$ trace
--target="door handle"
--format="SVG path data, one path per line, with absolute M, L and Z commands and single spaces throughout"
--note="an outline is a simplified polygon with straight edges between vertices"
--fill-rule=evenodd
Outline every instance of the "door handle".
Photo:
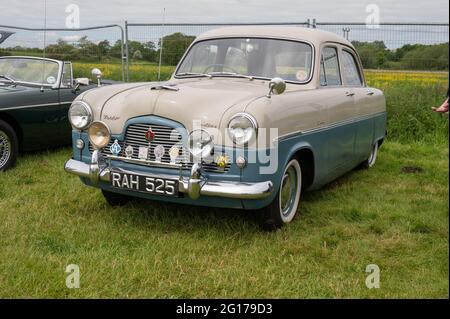
M 344 93 L 347 94 L 345 95 L 351 97 L 355 95 L 355 93 L 353 92 L 348 92 Z
M 368 90 L 367 95 L 371 96 L 375 94 L 374 93 L 373 91 L 369 91 Z

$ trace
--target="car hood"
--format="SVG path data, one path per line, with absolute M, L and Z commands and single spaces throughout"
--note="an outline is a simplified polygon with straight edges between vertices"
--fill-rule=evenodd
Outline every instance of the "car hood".
M 95 119 L 105 122 L 110 128 L 113 134 L 121 134 L 126 121 L 132 118 L 149 115 L 154 115 L 176 121 L 184 125 L 190 132 L 194 121 L 200 120 L 202 126 L 220 128 L 223 114 L 232 107 L 236 108 L 236 112 L 242 111 L 251 101 L 267 94 L 268 90 L 266 82 L 243 79 L 217 78 L 218 79 L 198 78 L 194 80 L 183 80 L 170 83 L 178 91 L 163 89 L 151 89 L 156 86 L 169 83 L 145 83 L 125 84 L 106 87 L 89 92 L 83 96 L 83 100 L 93 107 Z

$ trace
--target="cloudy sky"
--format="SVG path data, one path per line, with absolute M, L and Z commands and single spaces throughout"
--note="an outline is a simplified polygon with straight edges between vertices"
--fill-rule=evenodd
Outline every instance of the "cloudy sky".
M 310 1 L 288 0 L 133 0 L 47 0 L 48 20 L 48 27 L 64 28 L 67 15 L 65 11 L 68 5 L 75 4 L 80 7 L 80 26 L 84 27 L 101 24 L 120 23 L 124 21 L 156 23 L 161 22 L 163 8 L 166 8 L 166 22 L 294 22 L 303 21 L 309 18 L 315 18 L 323 22 L 364 22 L 367 16 L 366 7 L 370 4 L 376 4 L 380 9 L 380 22 L 449 22 L 449 0 L 332 0 Z M 44 0 L 0 0 L 0 24 L 7 25 L 17 25 L 31 27 L 41 27 L 44 9 Z

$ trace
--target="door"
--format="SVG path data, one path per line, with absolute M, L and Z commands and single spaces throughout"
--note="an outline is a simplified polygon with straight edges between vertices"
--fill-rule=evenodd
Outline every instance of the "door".
M 352 50 L 344 48 L 341 55 L 343 79 L 345 86 L 354 93 L 355 109 L 355 124 L 356 128 L 355 151 L 355 161 L 362 161 L 366 159 L 371 150 L 373 139 L 374 125 L 373 118 L 371 118 L 371 102 L 373 92 L 365 86 L 359 64 L 355 54 Z
M 326 109 L 324 110 L 327 114 L 327 130 L 325 138 L 327 139 L 328 163 L 328 168 L 330 176 L 338 176 L 347 170 L 354 155 L 354 151 L 355 129 L 352 123 L 355 111 L 354 106 L 354 93 L 351 88 L 344 87 L 342 80 L 338 52 L 338 46 L 330 45 L 323 47 L 321 55 L 320 81 L 322 97 L 325 101 Z
M 17 101 L 14 109 L 8 111 L 21 125 L 23 133 L 23 144 L 24 150 L 31 150 L 40 149 L 53 146 L 58 139 L 59 131 L 59 113 L 60 109 L 58 91 L 49 87 L 45 87 L 42 89 L 38 87 L 33 87 L 25 90 L 17 94 Z

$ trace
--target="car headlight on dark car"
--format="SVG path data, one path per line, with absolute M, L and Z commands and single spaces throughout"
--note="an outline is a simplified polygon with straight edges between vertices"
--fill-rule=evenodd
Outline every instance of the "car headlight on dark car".
M 108 145 L 111 138 L 111 135 L 110 130 L 108 126 L 102 122 L 98 121 L 96 121 L 91 124 L 88 130 L 89 140 L 92 145 L 95 149 L 101 149 L 107 146 Z
M 69 110 L 68 117 L 72 127 L 79 130 L 83 130 L 87 128 L 92 122 L 92 111 L 90 106 L 86 102 L 80 101 L 76 101 L 72 103 L 72 104 Z
M 213 150 L 213 138 L 207 131 L 200 129 L 193 131 L 189 134 L 188 143 L 190 152 L 194 158 L 207 158 L 212 154 Z
M 243 145 L 247 144 L 256 137 L 257 130 L 258 126 L 255 118 L 249 114 L 245 113 L 238 113 L 231 119 L 228 125 L 228 133 L 230 137 L 236 145 Z

